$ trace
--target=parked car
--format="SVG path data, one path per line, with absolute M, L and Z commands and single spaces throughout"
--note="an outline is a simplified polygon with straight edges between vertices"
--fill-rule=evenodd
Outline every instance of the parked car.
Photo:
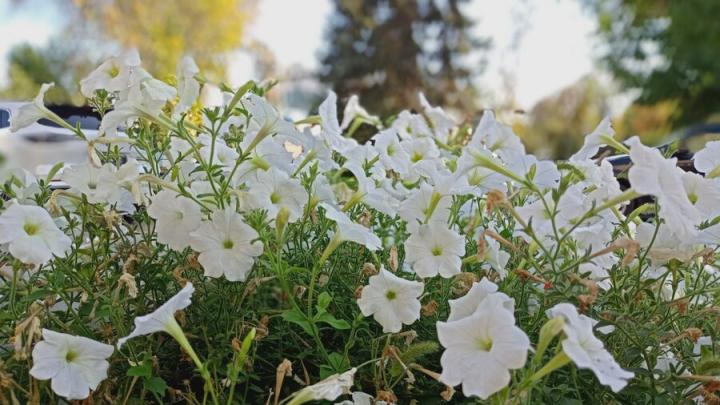
M 84 163 L 87 159 L 87 150 L 86 143 L 70 131 L 47 119 L 42 119 L 35 123 L 16 132 L 10 132 L 10 122 L 12 117 L 23 103 L 17 102 L 0 102 L 0 154 L 11 160 L 35 175 L 45 175 L 54 164 L 59 162 L 74 163 Z M 100 124 L 100 117 L 89 107 L 61 106 L 48 106 L 49 109 L 57 114 L 72 126 L 79 125 L 89 135 L 96 134 Z

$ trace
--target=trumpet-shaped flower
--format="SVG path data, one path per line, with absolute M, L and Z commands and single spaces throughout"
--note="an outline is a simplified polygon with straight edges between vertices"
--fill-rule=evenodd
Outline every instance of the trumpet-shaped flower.
M 121 173 L 124 177 L 126 171 L 124 170 L 120 173 L 113 164 L 106 164 L 98 168 L 90 164 L 84 164 L 71 166 L 62 172 L 61 178 L 71 187 L 70 191 L 82 193 L 87 197 L 87 201 L 93 204 L 100 204 L 104 203 L 116 205 L 116 209 L 120 211 L 132 212 L 136 209 L 133 204 L 134 199 L 132 193 L 119 185 Z
M 664 219 L 668 227 L 680 237 L 684 238 L 694 236 L 697 232 L 696 226 L 701 222 L 701 213 L 691 202 L 685 192 L 683 181 L 683 171 L 676 166 L 677 158 L 665 159 L 658 150 L 645 146 L 640 142 L 639 138 L 635 136 L 626 141 L 630 148 L 630 156 L 634 165 L 629 169 L 628 177 L 632 188 L 639 193 L 652 195 L 657 198 L 660 205 L 659 216 Z
M 184 56 L 177 69 L 177 73 L 178 83 L 177 87 L 179 96 L 179 100 L 174 111 L 174 117 L 177 119 L 183 113 L 189 110 L 199 95 L 200 91 L 200 85 L 194 76 L 199 73 L 199 69 L 193 58 L 189 56 Z
M 548 310 L 547 314 L 549 318 L 563 317 L 564 321 L 563 331 L 566 337 L 562 342 L 563 351 L 579 368 L 590 369 L 602 384 L 609 386 L 614 392 L 618 392 L 627 385 L 628 380 L 634 377 L 634 373 L 625 370 L 620 367 L 609 352 L 605 349 L 602 341 L 593 335 L 593 328 L 597 321 L 578 313 L 576 308 L 570 304 L 561 303 Z
M 478 125 L 473 134 L 470 141 L 467 145 L 468 149 L 485 149 L 494 153 L 504 159 L 510 154 L 517 155 L 524 155 L 525 149 L 518 136 L 513 132 L 512 128 L 497 121 L 493 112 L 489 110 L 485 110 Z
M 198 260 L 204 269 L 206 276 L 216 278 L 224 275 L 230 281 L 245 281 L 248 272 L 253 268 L 254 258 L 262 254 L 263 246 L 261 242 L 256 240 L 259 236 L 257 232 L 243 221 L 242 216 L 230 208 L 214 212 L 211 222 L 203 222 L 198 229 L 190 233 L 190 243 L 192 248 L 200 253 Z
M 610 117 L 605 117 L 597 126 L 592 133 L 586 135 L 584 139 L 584 143 L 580 150 L 570 157 L 570 161 L 572 162 L 589 160 L 597 154 L 601 145 L 605 144 L 604 137 L 613 137 L 615 133 L 610 120 Z
M 7 249 L 11 255 L 24 263 L 41 265 L 49 261 L 53 255 L 59 256 L 64 255 L 71 245 L 71 239 L 59 229 L 47 211 L 41 207 L 28 205 L 12 204 L 0 216 L 0 245 L 7 244 Z
M 40 91 L 33 101 L 33 102 L 22 105 L 11 118 L 10 132 L 15 132 L 32 124 L 51 113 L 44 105 L 44 98 L 45 94 L 50 88 L 54 86 L 54 83 L 46 83 L 41 86 Z
M 102 89 L 106 90 L 111 93 L 126 90 L 130 84 L 132 74 L 134 70 L 139 69 L 141 62 L 140 57 L 137 51 L 133 49 L 116 56 L 112 57 L 103 63 L 92 72 L 85 78 L 80 81 L 80 88 L 81 92 L 85 97 L 90 98 L 94 96 L 96 91 Z
M 468 292 L 460 298 L 448 301 L 450 308 L 450 313 L 447 321 L 450 322 L 462 319 L 471 316 L 481 308 L 485 299 L 490 296 L 496 297 L 494 303 L 499 303 L 503 308 L 514 313 L 514 300 L 502 292 L 498 292 L 498 286 L 484 277 L 480 282 L 474 282 Z
M 194 292 L 194 286 L 189 281 L 180 291 L 151 313 L 142 316 L 136 317 L 134 322 L 135 328 L 129 335 L 119 339 L 116 347 L 121 348 L 127 340 L 136 337 L 151 334 L 157 332 L 165 332 L 169 334 L 174 335 L 179 327 L 175 318 L 175 313 L 180 310 L 184 309 L 192 303 L 191 299 Z
M 465 253 L 465 238 L 441 222 L 431 222 L 433 223 L 420 225 L 407 240 L 405 244 L 406 259 L 413 267 L 415 273 L 424 278 L 434 276 L 438 274 L 446 278 L 450 277 L 461 272 L 462 262 L 461 258 Z
M 157 221 L 156 225 L 157 237 L 158 241 L 166 244 L 171 248 L 175 250 L 181 250 L 189 246 L 191 241 L 190 233 L 196 230 L 202 224 L 202 214 L 199 205 L 190 199 L 179 195 L 173 191 L 167 190 L 163 190 L 152 198 L 152 203 L 147 210 L 148 214 Z
M 297 392 L 288 403 L 288 405 L 299 405 L 311 401 L 324 400 L 331 401 L 336 399 L 340 396 L 349 393 L 354 381 L 354 377 L 357 368 L 353 368 L 341 374 L 334 374 L 319 382 L 313 385 L 308 386 Z
M 51 387 L 55 393 L 69 400 L 84 399 L 88 397 L 91 390 L 95 390 L 100 383 L 106 378 L 109 365 L 107 358 L 111 356 L 114 351 L 114 347 L 85 337 L 69 335 L 45 329 L 42 330 L 43 339 L 34 346 L 32 354 L 34 364 L 29 373 L 38 380 L 51 380 Z
M 248 184 L 250 192 L 247 201 L 250 209 L 262 209 L 267 210 L 268 218 L 274 219 L 280 210 L 285 209 L 288 213 L 288 221 L 291 223 L 296 221 L 302 216 L 304 208 L 308 201 L 308 195 L 306 191 L 297 179 L 291 178 L 284 172 L 272 166 L 268 171 L 259 170 L 252 177 Z
M 360 105 L 358 95 L 351 95 L 344 109 L 342 122 L 339 126 L 343 129 L 348 129 L 355 118 L 361 118 L 366 122 L 375 125 L 380 125 L 381 121 L 378 116 L 369 114 L 365 108 Z
M 476 396 L 485 399 L 506 387 L 512 379 L 509 370 L 519 369 L 525 365 L 530 344 L 529 340 L 525 333 L 515 325 L 515 319 L 513 313 L 502 306 L 502 297 L 491 295 L 484 299 L 477 311 L 470 316 L 454 321 L 437 323 L 438 339 L 445 349 L 441 357 L 442 373 L 439 380 L 451 386 L 461 384 L 465 396 Z
M 342 130 L 337 118 L 337 96 L 333 91 L 329 91 L 328 96 L 319 107 L 319 112 L 322 128 L 322 133 L 321 135 L 332 149 L 342 154 L 346 153 L 357 146 L 357 142 L 351 138 L 347 138 L 342 135 Z
M 381 240 L 369 229 L 359 224 L 355 223 L 344 213 L 338 210 L 329 203 L 321 203 L 318 205 L 325 210 L 325 216 L 330 219 L 336 222 L 336 236 L 339 242 L 350 241 L 360 244 L 371 250 L 377 250 L 381 248 Z
M 449 194 L 442 193 L 443 190 L 434 187 L 426 183 L 421 183 L 420 187 L 411 193 L 409 197 L 405 200 L 398 211 L 399 216 L 407 222 L 407 227 L 410 232 L 414 232 L 422 223 L 439 222 L 445 224 L 449 218 L 450 208 L 453 200 Z
M 403 324 L 411 324 L 420 318 L 421 303 L 418 298 L 423 292 L 424 286 L 422 282 L 412 281 L 401 278 L 382 268 L 378 274 L 369 278 L 368 285 L 363 288 L 361 296 L 357 301 L 363 315 L 368 316 L 373 315 L 375 320 L 381 324 L 385 333 L 395 333 L 400 331 Z
M 717 172 L 720 167 L 720 141 L 711 141 L 706 144 L 704 148 L 696 153 L 693 157 L 694 163 L 694 167 L 699 171 L 706 174 L 706 176 L 717 177 L 718 173 Z

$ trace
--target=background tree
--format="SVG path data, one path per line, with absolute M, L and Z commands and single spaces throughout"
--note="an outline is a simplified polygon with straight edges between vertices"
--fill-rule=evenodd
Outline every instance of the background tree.
M 8 85 L 0 91 L 0 98 L 23 100 L 34 98 L 40 86 L 44 83 L 56 83 L 54 87 L 46 94 L 45 100 L 50 104 L 80 103 L 83 101 L 78 91 L 77 86 L 78 81 L 88 73 L 94 63 L 86 57 L 84 52 L 78 52 L 78 47 L 73 42 L 54 39 L 46 47 L 36 47 L 26 44 L 22 44 L 12 48 L 8 57 Z
M 562 159 L 568 158 L 582 146 L 585 134 L 591 132 L 608 112 L 608 107 L 605 102 L 608 96 L 608 91 L 599 83 L 597 79 L 591 76 L 586 76 L 552 96 L 540 100 L 529 112 L 526 123 L 516 127 L 528 150 L 543 158 Z
M 655 104 L 661 102 L 672 102 L 677 106 L 671 117 L 674 127 L 703 120 L 720 110 L 720 59 L 717 54 L 720 41 L 720 25 L 717 20 L 720 15 L 720 2 L 715 0 L 685 0 L 681 1 L 657 0 L 584 0 L 598 15 L 600 36 L 607 44 L 604 59 L 614 76 L 626 88 L 641 90 L 636 101 L 641 104 Z
M 327 29 L 328 47 L 321 56 L 320 79 L 333 87 L 342 98 L 357 93 L 363 104 L 372 112 L 385 116 L 396 113 L 407 106 L 418 106 L 417 93 L 423 90 L 431 102 L 469 113 L 478 106 L 478 94 L 474 81 L 483 68 L 479 55 L 490 43 L 471 35 L 472 22 L 466 17 L 462 7 L 468 0 L 447 0 L 443 1 L 425 0 L 334 0 L 335 10 Z
M 143 66 L 156 76 L 164 79 L 175 73 L 178 61 L 185 54 L 191 54 L 196 60 L 204 75 L 216 80 L 224 80 L 227 63 L 225 53 L 241 48 L 244 29 L 255 8 L 256 0 L 184 0 L 162 1 L 130 0 L 56 0 L 62 11 L 66 23 L 60 33 L 46 47 L 34 47 L 25 44 L 17 46 L 10 52 L 8 85 L 0 91 L 0 97 L 11 99 L 26 99 L 34 97 L 40 85 L 45 82 L 55 82 L 56 87 L 49 92 L 47 99 L 49 103 L 83 103 L 77 87 L 78 80 L 83 77 L 102 60 L 121 49 L 133 47 L 138 49 L 143 60 Z M 27 0 L 13 0 L 21 8 Z
M 184 54 L 191 53 L 204 73 L 223 75 L 225 64 L 221 54 L 240 47 L 243 35 L 243 31 L 254 8 L 255 0 L 184 0 L 162 1 L 132 0 L 72 0 L 68 6 L 77 7 L 79 17 L 89 25 L 89 29 L 96 30 L 123 47 L 133 47 L 139 49 L 145 67 L 158 76 L 174 73 L 177 63 Z

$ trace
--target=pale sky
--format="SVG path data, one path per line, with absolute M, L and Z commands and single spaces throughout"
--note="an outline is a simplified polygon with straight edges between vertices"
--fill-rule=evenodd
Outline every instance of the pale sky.
M 583 12 L 579 0 L 523 0 L 503 1 L 475 0 L 467 6 L 468 15 L 477 20 L 478 33 L 492 39 L 493 47 L 488 56 L 488 67 L 480 82 L 482 90 L 502 98 L 503 82 L 502 77 L 509 75 L 514 79 L 516 98 L 521 108 L 529 109 L 537 101 L 572 83 L 593 70 L 594 43 L 591 35 L 596 26 L 593 17 Z M 280 68 L 298 64 L 311 69 L 318 67 L 317 54 L 324 41 L 325 23 L 332 11 L 331 0 L 260 0 L 258 14 L 249 32 L 251 36 L 264 42 L 273 51 Z M 0 45 L 0 86 L 6 82 L 7 67 L 5 59 L 10 48 L 17 43 L 26 42 L 42 46 L 59 28 L 57 21 L 57 10 L 37 0 L 16 13 L 8 2 L 0 2 Z M 242 63 L 234 63 L 231 75 L 238 80 L 250 73 Z

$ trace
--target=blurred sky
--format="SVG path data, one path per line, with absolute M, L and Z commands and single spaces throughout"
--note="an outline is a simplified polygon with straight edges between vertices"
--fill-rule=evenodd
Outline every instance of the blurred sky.
M 524 0 L 504 1 L 474 0 L 467 9 L 470 16 L 477 19 L 478 33 L 492 39 L 494 45 L 488 56 L 488 66 L 481 80 L 482 90 L 498 95 L 503 94 L 503 75 L 513 78 L 515 94 L 520 107 L 528 109 L 537 101 L 572 83 L 592 70 L 595 45 L 591 35 L 597 25 L 593 17 L 583 12 L 579 0 Z M 323 47 L 325 24 L 333 8 L 330 0 L 259 0 L 259 8 L 249 34 L 267 44 L 281 68 L 298 64 L 310 70 L 318 66 L 317 51 Z M 0 88 L 7 82 L 7 53 L 13 45 L 24 42 L 40 46 L 61 29 L 62 19 L 58 9 L 51 0 L 31 0 L 17 10 L 9 0 L 0 0 Z M 241 82 L 252 74 L 250 64 L 239 58 L 230 68 L 230 82 Z

